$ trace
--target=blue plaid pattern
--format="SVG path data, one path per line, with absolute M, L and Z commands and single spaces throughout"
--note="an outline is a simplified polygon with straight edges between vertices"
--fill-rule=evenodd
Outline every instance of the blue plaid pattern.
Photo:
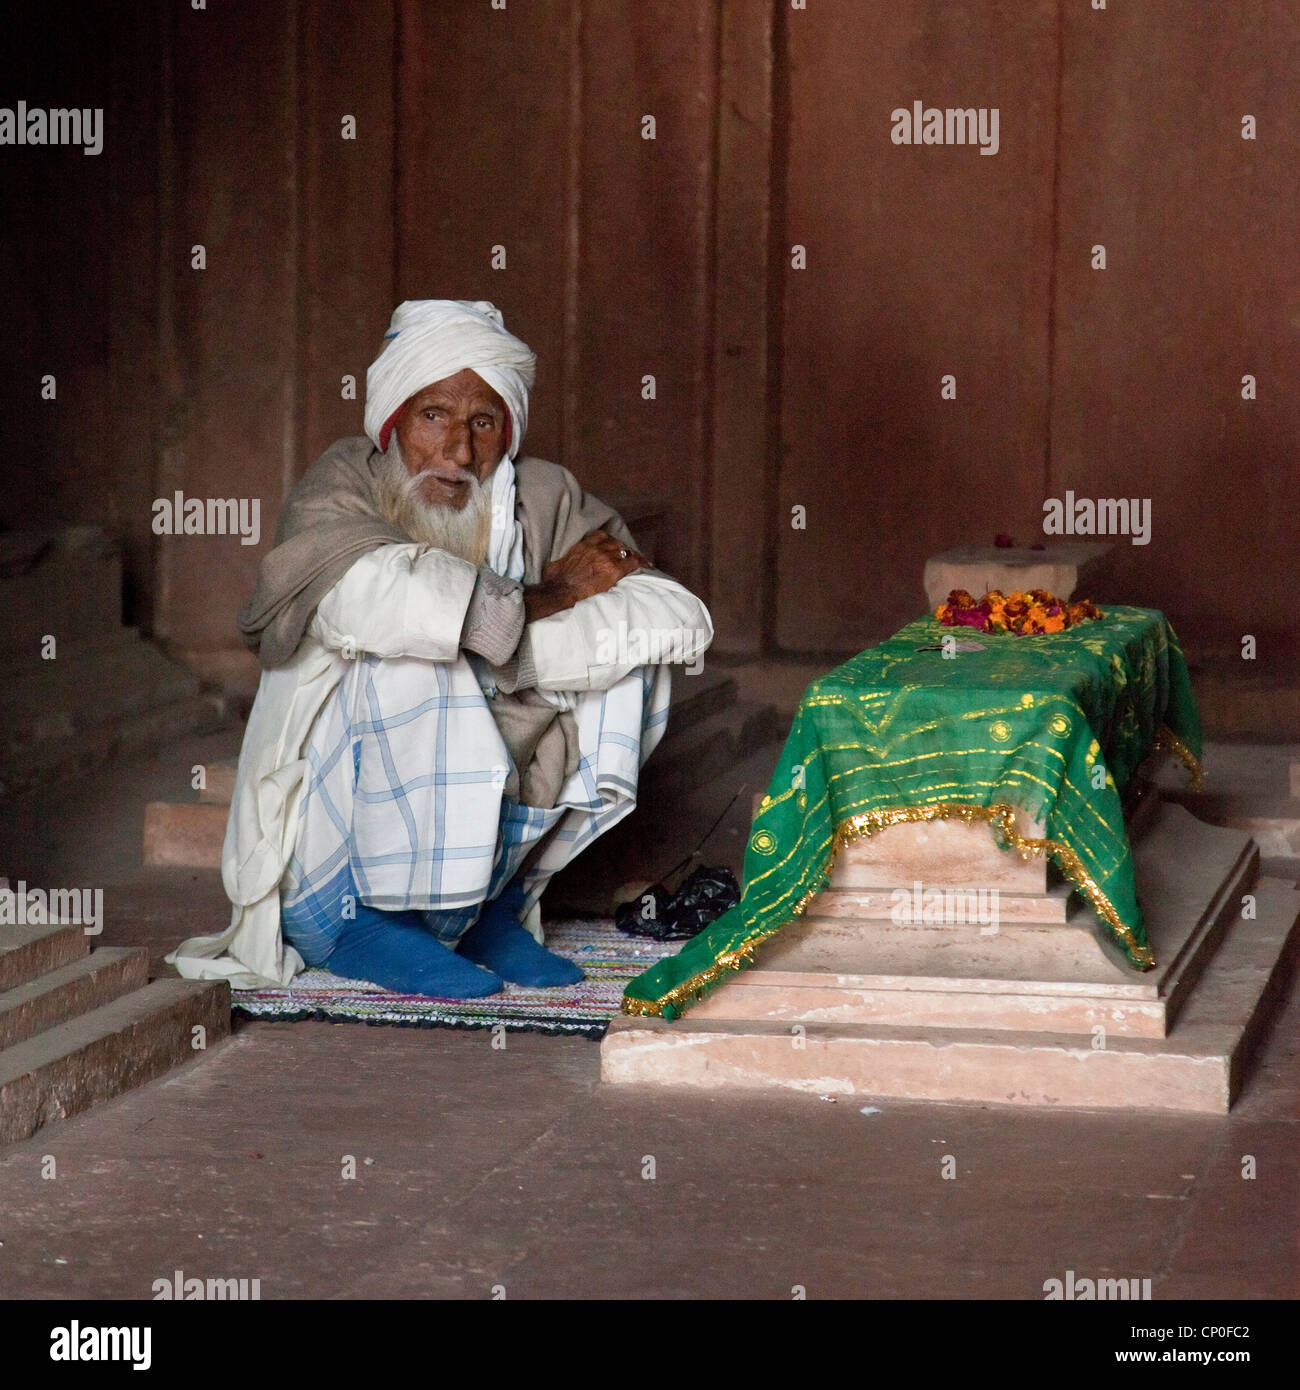
M 551 875 L 634 808 L 640 759 L 660 738 L 667 718 L 668 675 L 661 667 L 639 668 L 610 690 L 578 696 L 579 764 L 554 809 L 529 808 L 501 794 L 511 762 L 491 715 L 491 705 L 467 664 L 364 657 L 355 662 L 315 723 L 305 753 L 307 764 L 295 848 L 281 884 L 282 929 L 309 964 L 329 953 L 341 928 L 346 897 L 383 910 L 420 910 L 438 938 L 454 943 L 476 919 L 482 902 L 495 898 L 517 873 L 530 850 L 546 839 L 524 879 L 526 905 L 536 902 Z
M 281 925 L 286 940 L 299 951 L 308 967 L 323 966 L 337 942 L 346 920 L 354 914 L 358 903 L 364 902 L 345 859 L 338 871 L 326 879 L 316 874 L 310 886 L 298 885 L 296 893 L 289 889 L 282 894 Z M 494 900 L 510 882 L 530 847 L 563 815 L 563 811 L 545 811 L 502 798 L 499 850 L 485 900 Z M 479 917 L 481 903 L 464 908 L 423 911 L 424 924 L 437 939 L 452 947 Z

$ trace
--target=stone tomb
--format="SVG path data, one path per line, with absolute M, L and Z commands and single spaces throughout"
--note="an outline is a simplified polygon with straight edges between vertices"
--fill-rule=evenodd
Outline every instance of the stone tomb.
M 947 1101 L 1225 1112 L 1239 1093 L 1246 1054 L 1300 914 L 1300 894 L 1289 882 L 1258 877 L 1259 849 L 1244 832 L 1210 826 L 1150 791 L 1128 825 L 1155 969 L 1137 973 L 1098 934 L 1094 916 L 1046 860 L 1000 850 L 988 826 L 945 821 L 897 826 L 843 848 L 829 886 L 800 918 L 758 949 L 755 966 L 736 974 L 677 1020 L 616 1017 L 601 1047 L 605 1082 L 730 1087 L 785 1087 L 818 1093 Z M 898 923 L 900 904 L 913 899 L 918 882 L 926 890 L 963 889 L 997 895 L 995 920 Z M 1041 837 L 1043 828 L 1022 817 L 1020 834 Z
M 1082 597 L 1097 598 L 1097 589 L 1106 585 L 1108 560 L 1114 546 L 1106 542 L 1058 542 L 1042 548 L 962 546 L 927 559 L 923 579 L 930 613 L 943 603 L 952 589 L 965 589 L 977 600 L 992 588 L 1005 592 L 1043 588 L 1063 600 L 1069 600 L 1081 585 L 1086 586 Z

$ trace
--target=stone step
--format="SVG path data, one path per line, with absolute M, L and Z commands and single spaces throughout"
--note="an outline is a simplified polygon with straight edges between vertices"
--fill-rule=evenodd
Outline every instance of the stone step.
M 142 948 L 117 948 L 103 947 L 80 959 L 48 971 L 22 985 L 0 992 L 0 1049 L 7 1048 L 144 986 L 148 981 L 148 952 Z
M 200 803 L 229 806 L 233 798 L 238 762 L 237 757 L 208 763 L 205 767 L 205 786 L 199 790 L 199 799 Z
M 1086 913 L 1067 882 L 1051 883 L 1043 893 L 1026 893 L 967 886 L 937 890 L 945 894 L 940 903 L 947 913 L 965 913 L 965 921 L 976 930 L 1026 924 L 1036 925 L 1063 924 Z M 901 917 L 924 921 L 927 893 L 931 893 L 931 912 L 935 901 L 933 880 L 890 888 L 827 888 L 810 903 L 804 915 L 806 920 L 822 918 L 891 923 Z M 940 921 L 932 929 L 943 934 L 948 925 Z M 992 917 L 991 922 L 983 922 L 980 914 Z
M 121 626 L 122 563 L 120 543 L 93 526 L 80 526 L 53 533 L 19 532 L 0 534 L 0 610 L 6 618 L 0 632 L 0 649 L 19 659 L 39 660 L 43 638 L 54 635 L 60 647 L 99 638 L 111 638 Z
M 149 802 L 145 807 L 143 839 L 143 863 L 150 867 L 220 868 L 222 849 L 229 812 L 229 804 Z
M 711 780 L 741 761 L 772 738 L 780 719 L 768 707 L 735 702 L 735 684 L 728 677 L 677 678 L 688 689 L 680 701 L 675 698 L 667 736 L 648 762 L 642 779 L 644 799 L 678 796 Z M 150 802 L 145 809 L 143 847 L 144 863 L 149 866 L 219 868 L 236 763 L 228 762 L 207 767 L 208 785 L 197 803 Z M 697 687 L 689 684 L 697 678 L 702 683 Z
M 58 644 L 53 658 L 43 660 L 38 653 L 22 663 L 14 663 L 0 695 L 0 712 L 8 722 L 2 735 L 5 740 L 57 738 L 112 718 L 135 714 L 200 692 L 199 680 L 194 674 L 172 662 L 129 627 L 101 640 Z
M 676 668 L 673 673 L 673 680 L 667 737 L 672 737 L 699 723 L 710 715 L 722 711 L 734 704 L 737 699 L 737 685 L 735 680 L 723 673 L 704 670 L 694 676 Z
M 115 718 L 62 739 L 32 746 L 24 757 L 17 749 L 0 758 L 0 795 L 18 795 L 36 787 L 75 780 L 114 760 L 150 751 L 191 734 L 210 732 L 225 722 L 213 697 L 204 694 L 188 697 L 137 714 Z
M 681 879 L 671 871 L 678 865 L 684 875 L 701 862 L 730 868 L 740 879 L 747 831 L 748 797 L 753 787 L 766 785 L 780 750 L 780 742 L 769 742 L 743 760 L 728 765 L 722 774 L 682 796 L 657 799 L 651 790 L 639 789 L 637 811 L 602 836 L 553 879 L 543 906 L 548 913 L 613 916 L 617 891 L 631 882 L 650 883 L 667 875 L 675 888 Z
M 670 723 L 669 732 L 646 764 L 642 774 L 644 797 L 658 800 L 681 795 L 714 779 L 784 732 L 784 726 L 778 714 L 769 706 L 739 701 L 704 718 L 680 733 L 675 733 Z
M 197 678 L 162 655 L 128 628 L 108 640 L 59 646 L 54 660 L 24 660 L 17 675 L 0 688 L 0 793 L 16 794 L 38 785 L 79 775 L 114 757 L 143 750 L 188 733 L 214 726 L 220 721 L 212 699 L 201 693 Z
M 1183 789 L 1161 792 L 1164 798 L 1184 806 L 1199 819 L 1211 824 L 1239 829 L 1251 834 L 1260 846 L 1261 854 L 1268 857 L 1300 857 L 1300 806 L 1288 797 L 1247 796 L 1237 793 L 1196 793 Z
M 0 991 L 7 991 L 23 985 L 48 971 L 53 971 L 87 956 L 90 952 L 90 943 L 81 925 L 6 925 L 0 928 Z
M 1203 744 L 1201 759 L 1205 782 L 1204 793 L 1211 795 L 1237 795 L 1246 800 L 1287 800 L 1290 792 L 1289 770 L 1292 763 L 1300 757 L 1300 745 L 1284 743 L 1223 743 L 1206 739 Z M 1191 779 L 1179 760 L 1171 755 L 1150 771 L 1159 790 L 1165 794 L 1188 793 Z
M 205 1052 L 194 1046 L 193 1028 L 202 1027 L 205 1050 L 229 1034 L 231 1014 L 228 982 L 160 979 L 0 1052 L 0 1143 L 24 1141 L 49 1122 L 76 1114 L 97 1103 L 153 1079 Z
M 1164 1037 L 1216 944 L 1241 914 L 1243 895 L 1250 890 L 1258 871 L 1258 851 L 1245 834 L 1196 822 L 1181 806 L 1163 806 L 1134 849 L 1135 870 L 1156 967 L 1141 973 L 1115 958 L 1114 948 L 1103 944 L 1093 914 L 1081 905 L 1069 920 L 1050 925 L 1008 918 L 1001 906 L 1011 895 L 999 895 L 989 923 L 973 921 L 899 923 L 823 912 L 827 892 L 758 951 L 755 965 L 696 1006 L 697 1017 L 803 1020 L 1086 1033 L 1095 1027 L 1130 1036 Z
M 993 829 L 986 823 L 968 823 L 954 819 L 938 819 L 928 822 L 903 823 L 844 844 L 837 857 L 829 886 L 839 889 L 888 889 L 921 881 L 926 888 L 983 888 L 1040 897 L 1048 892 L 1048 856 L 1024 854 L 999 847 Z M 1016 829 L 1023 837 L 1042 839 L 1044 828 L 1024 812 L 1017 812 Z
M 1202 729 L 1207 736 L 1219 739 L 1249 739 L 1263 742 L 1300 741 L 1300 683 L 1287 679 L 1279 671 L 1270 684 L 1257 677 L 1238 676 L 1232 669 L 1192 670 L 1191 675 Z M 1238 659 L 1235 667 L 1247 665 Z
M 786 1088 L 813 1094 L 1003 1105 L 1226 1113 L 1242 1088 L 1248 1057 L 1296 953 L 1300 895 L 1291 884 L 1261 878 L 1255 886 L 1258 919 L 1234 924 L 1208 964 L 1167 1038 L 1105 1036 L 1101 1047 L 1088 1034 L 907 1027 L 815 1021 L 712 1020 L 693 1010 L 677 1021 L 621 1016 L 612 1021 L 601 1048 L 603 1083 L 704 1088 Z

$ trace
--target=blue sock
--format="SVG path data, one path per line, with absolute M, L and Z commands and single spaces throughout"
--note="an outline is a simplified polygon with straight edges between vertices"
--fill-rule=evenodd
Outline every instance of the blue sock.
M 478 921 L 461 938 L 458 949 L 460 955 L 495 972 L 507 981 L 531 987 L 556 987 L 576 983 L 585 977 L 580 968 L 572 962 L 546 949 L 521 925 L 523 893 L 519 884 L 511 883 L 496 900 L 485 904 Z
M 495 994 L 504 986 L 501 977 L 470 962 L 434 938 L 425 927 L 418 911 L 389 912 L 358 903 L 355 920 L 345 922 L 341 935 L 324 967 L 342 977 L 369 982 L 400 993 L 446 998 L 469 998 Z

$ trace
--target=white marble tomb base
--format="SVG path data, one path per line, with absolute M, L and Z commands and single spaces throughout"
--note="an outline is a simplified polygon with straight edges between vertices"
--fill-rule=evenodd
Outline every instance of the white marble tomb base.
M 858 871 L 845 851 L 830 886 L 797 921 L 759 949 L 755 967 L 738 973 L 676 1021 L 619 1016 L 602 1042 L 602 1077 L 606 1083 L 789 1088 L 824 1094 L 993 1103 L 1226 1112 L 1240 1089 L 1246 1054 L 1300 916 L 1300 892 L 1284 880 L 1257 879 L 1258 851 L 1248 835 L 1200 823 L 1181 807 L 1148 801 L 1145 826 L 1131 826 L 1137 881 L 1158 966 L 1146 974 L 1132 970 L 1098 940 L 1091 915 L 1077 903 L 1067 918 L 1061 884 L 1035 882 L 1022 894 L 999 890 L 999 925 L 896 925 L 889 918 L 891 889 L 850 885 Z M 921 827 L 894 827 L 860 845 L 878 864 L 887 858 L 889 836 Z M 988 827 L 950 824 L 945 829 L 970 833 L 972 845 L 992 845 Z M 916 834 L 898 836 L 899 866 L 912 862 Z M 1004 876 L 1016 856 L 992 849 L 1001 862 L 984 866 L 988 875 Z M 1245 894 L 1254 895 L 1256 917 L 1240 917 Z

